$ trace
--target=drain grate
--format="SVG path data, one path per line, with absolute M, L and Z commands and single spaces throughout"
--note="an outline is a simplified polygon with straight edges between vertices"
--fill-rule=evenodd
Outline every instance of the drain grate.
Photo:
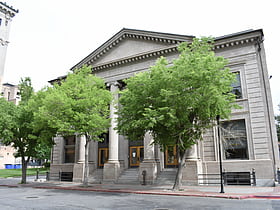
M 25 198 L 31 199 L 40 198 L 36 196 L 30 196 Z

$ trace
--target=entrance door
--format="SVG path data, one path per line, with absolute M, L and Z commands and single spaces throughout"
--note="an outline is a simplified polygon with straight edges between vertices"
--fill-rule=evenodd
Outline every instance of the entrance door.
M 98 159 L 98 163 L 99 167 L 104 167 L 104 162 L 105 164 L 108 160 L 109 155 L 109 151 L 108 148 L 99 148 L 98 151 L 99 149 Z
M 170 146 L 166 149 L 165 154 L 165 163 L 166 167 L 177 167 L 178 163 L 177 155 L 177 151 L 176 146 Z
M 140 165 L 140 162 L 142 162 L 144 158 L 144 147 L 142 146 L 133 146 L 131 147 L 130 148 L 130 166 L 132 167 L 136 167 Z

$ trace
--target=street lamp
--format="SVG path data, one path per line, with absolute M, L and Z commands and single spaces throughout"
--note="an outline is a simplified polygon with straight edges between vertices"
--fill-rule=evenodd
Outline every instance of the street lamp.
M 222 162 L 221 147 L 220 129 L 220 117 L 218 114 L 216 118 L 217 119 L 217 123 L 218 135 L 218 140 L 219 154 L 219 158 L 220 174 L 220 184 L 221 186 L 220 193 L 224 193 L 224 188 L 223 177 Z

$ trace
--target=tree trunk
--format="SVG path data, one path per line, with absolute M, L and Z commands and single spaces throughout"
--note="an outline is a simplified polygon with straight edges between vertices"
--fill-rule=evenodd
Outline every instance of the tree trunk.
M 26 184 L 26 182 L 27 184 L 26 179 L 27 165 L 29 161 L 30 158 L 28 157 L 26 161 L 24 156 L 21 157 L 22 161 L 21 159 L 22 165 L 22 177 L 21 184 Z
M 86 135 L 85 153 L 85 166 L 84 171 L 83 184 L 84 186 L 88 186 L 88 179 L 89 173 L 88 158 L 89 148 L 90 136 L 88 135 Z
M 179 190 L 182 184 L 182 175 L 183 169 L 185 165 L 185 161 L 187 152 L 187 150 L 186 150 L 182 152 L 179 151 L 178 159 L 179 165 L 178 163 L 178 168 L 176 176 L 175 182 L 173 186 L 173 190 L 175 191 Z

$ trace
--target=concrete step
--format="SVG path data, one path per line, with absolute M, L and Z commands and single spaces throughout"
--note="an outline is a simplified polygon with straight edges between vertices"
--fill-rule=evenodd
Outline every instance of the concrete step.
M 165 170 L 161 171 L 155 183 L 157 185 L 172 185 L 174 184 L 177 172 L 177 168 L 170 168 L 166 169 L 163 169 Z
M 96 169 L 93 173 L 93 175 L 89 177 L 89 183 L 98 184 L 102 183 L 103 177 L 103 169 Z
M 139 184 L 138 175 L 139 177 L 139 169 L 137 168 L 128 168 L 130 169 L 125 169 L 121 174 L 117 182 L 117 183 L 122 184 Z

